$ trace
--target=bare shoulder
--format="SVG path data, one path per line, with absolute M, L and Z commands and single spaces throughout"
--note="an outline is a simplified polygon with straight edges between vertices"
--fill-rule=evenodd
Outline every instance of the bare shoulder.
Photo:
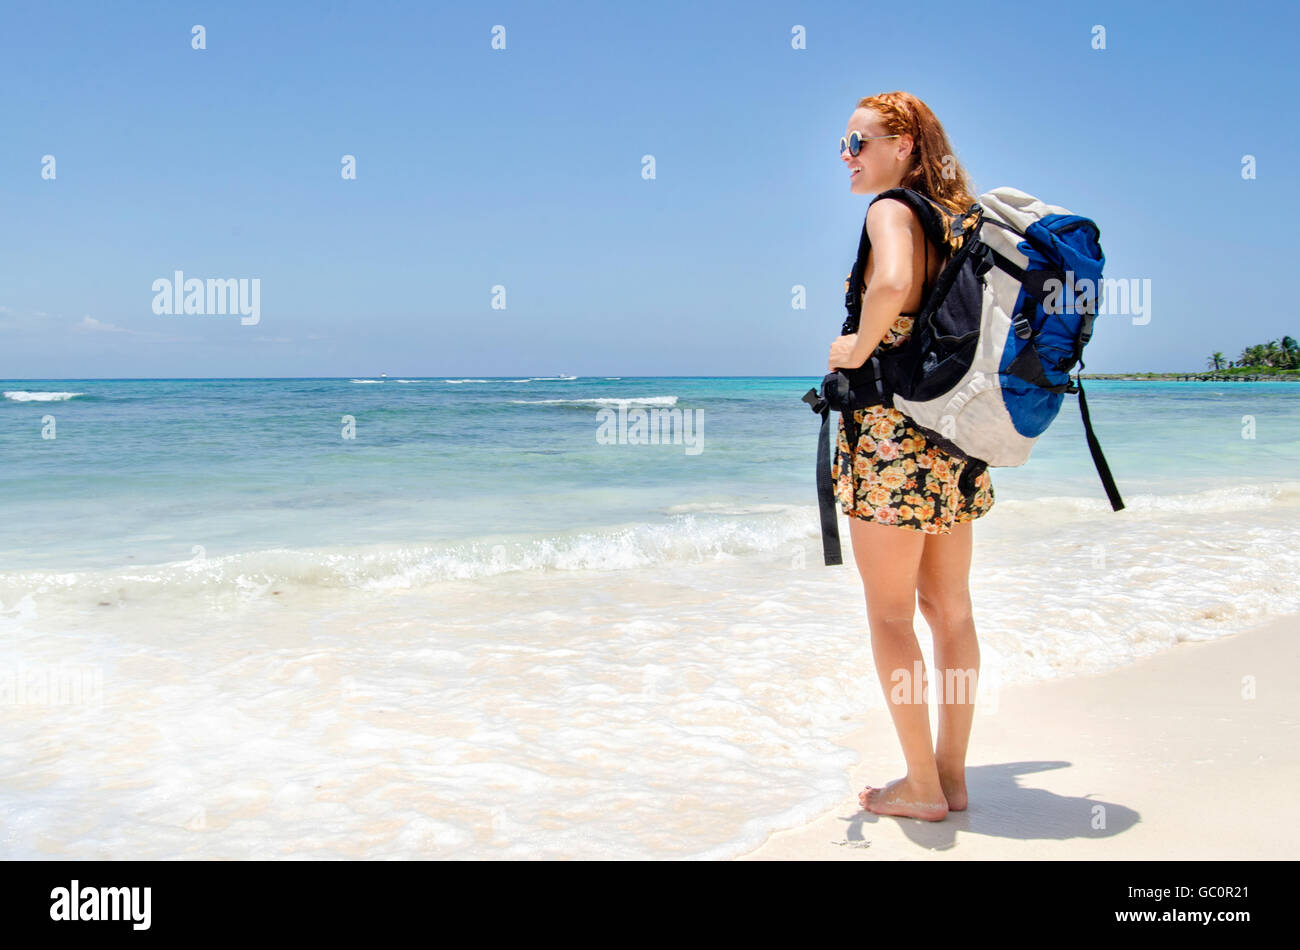
M 910 233 L 916 220 L 915 214 L 912 208 L 904 202 L 896 198 L 890 197 L 874 200 L 868 209 L 866 220 L 869 235 L 874 237 L 876 233 Z

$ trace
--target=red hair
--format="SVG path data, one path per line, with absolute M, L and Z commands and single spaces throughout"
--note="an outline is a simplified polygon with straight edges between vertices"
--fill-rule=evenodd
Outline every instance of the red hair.
M 953 214 L 964 213 L 974 203 L 973 190 L 966 171 L 958 161 L 941 124 L 929 107 L 920 99 L 907 92 L 895 91 L 862 98 L 856 106 L 879 113 L 887 134 L 909 134 L 913 141 L 912 160 L 901 181 L 901 187 L 913 189 L 927 196 Z M 945 218 L 943 222 L 945 236 L 951 252 L 960 246 L 961 239 L 953 240 L 949 221 Z

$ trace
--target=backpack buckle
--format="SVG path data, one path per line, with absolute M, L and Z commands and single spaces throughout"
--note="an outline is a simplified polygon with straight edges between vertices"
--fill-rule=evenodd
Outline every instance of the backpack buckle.
M 822 414 L 827 408 L 827 400 L 819 395 L 817 389 L 809 389 L 800 400 L 809 404 L 812 411 L 818 414 Z
M 1080 348 L 1088 343 L 1091 339 L 1093 327 L 1093 317 L 1092 313 L 1086 311 L 1083 315 L 1083 319 L 1081 320 L 1078 338 L 1078 344 Z
M 971 205 L 967 211 L 948 215 L 949 227 L 952 239 L 957 239 L 968 233 L 976 231 L 982 221 L 982 207 L 976 202 Z M 972 216 L 977 216 L 975 221 L 969 227 L 965 225 L 965 220 Z
M 1015 334 L 1019 339 L 1026 340 L 1032 335 L 1032 325 L 1026 316 L 1023 312 L 1018 314 L 1013 322 L 1013 327 Z

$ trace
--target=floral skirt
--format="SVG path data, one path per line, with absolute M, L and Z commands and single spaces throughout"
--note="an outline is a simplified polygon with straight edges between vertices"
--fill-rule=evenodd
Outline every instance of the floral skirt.
M 974 480 L 972 492 L 964 493 L 959 483 L 967 462 L 928 442 L 925 436 L 908 424 L 907 417 L 899 410 L 879 405 L 858 410 L 853 414 L 860 432 L 856 447 L 849 447 L 842 417 L 839 422 L 832 474 L 840 507 L 845 515 L 933 534 L 947 534 L 953 525 L 977 519 L 991 508 L 994 500 L 992 481 L 986 469 Z

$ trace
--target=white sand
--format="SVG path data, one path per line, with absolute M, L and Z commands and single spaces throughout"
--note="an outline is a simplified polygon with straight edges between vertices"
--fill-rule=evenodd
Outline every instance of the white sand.
M 976 715 L 967 766 L 970 807 L 937 823 L 875 815 L 860 808 L 856 796 L 865 784 L 881 785 L 904 774 L 901 752 L 886 708 L 865 711 L 861 727 L 839 740 L 862 756 L 850 773 L 852 791 L 837 808 L 809 825 L 776 833 L 743 859 L 847 860 L 886 859 L 1295 859 L 1300 856 L 1300 833 L 1291 810 L 1300 775 L 1300 616 L 1288 616 L 1246 632 L 1215 641 L 1184 644 L 1114 672 L 1001 689 L 994 714 Z M 1252 679 L 1255 698 L 1246 698 Z

